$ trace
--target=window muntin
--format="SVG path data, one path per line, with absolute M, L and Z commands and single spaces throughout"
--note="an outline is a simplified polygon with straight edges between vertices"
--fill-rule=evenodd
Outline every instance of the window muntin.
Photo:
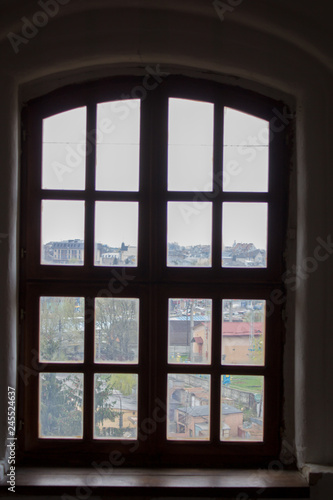
M 86 163 L 86 190 L 69 189 L 61 195 L 61 189 L 45 188 L 38 191 L 39 175 L 32 176 L 38 165 L 31 154 L 28 188 L 36 184 L 40 199 L 28 201 L 27 220 L 37 219 L 41 202 L 78 203 L 83 206 L 84 232 L 80 237 L 84 252 L 79 267 L 64 262 L 59 266 L 49 262 L 39 266 L 39 251 L 33 247 L 39 238 L 40 225 L 25 237 L 28 249 L 25 286 L 30 292 L 27 301 L 33 312 L 42 297 L 85 297 L 84 360 L 80 358 L 77 372 L 83 376 L 83 435 L 73 443 L 73 454 L 80 453 L 80 443 L 93 442 L 95 452 L 103 456 L 108 448 L 106 442 L 114 442 L 131 461 L 152 446 L 162 464 L 174 459 L 174 445 L 189 464 L 193 463 L 203 444 L 208 444 L 213 463 L 222 463 L 229 456 L 229 442 L 241 447 L 239 457 L 261 456 L 277 450 L 278 441 L 271 429 L 279 426 L 279 356 L 273 355 L 280 347 L 280 307 L 275 306 L 272 317 L 264 318 L 267 334 L 264 357 L 259 351 L 249 364 L 242 357 L 235 361 L 224 358 L 223 325 L 223 301 L 267 302 L 273 290 L 280 287 L 280 258 L 283 241 L 282 227 L 279 221 L 283 205 L 275 204 L 283 187 L 279 151 L 281 140 L 265 145 L 269 156 L 269 175 L 259 173 L 266 180 L 259 186 L 246 192 L 239 188 L 228 191 L 225 184 L 226 174 L 231 175 L 224 160 L 223 131 L 225 109 L 244 108 L 266 131 L 272 105 L 259 102 L 248 109 L 246 96 L 237 103 L 225 88 L 212 89 L 205 95 L 200 84 L 195 92 L 170 84 L 141 102 L 139 106 L 118 100 L 122 89 L 102 101 L 99 95 L 87 104 Z M 210 190 L 192 191 L 193 186 L 171 189 L 168 168 L 168 104 L 174 100 L 206 104 L 213 112 L 213 178 Z M 99 139 L 91 140 L 90 130 L 96 130 L 96 122 L 103 120 L 104 104 L 110 111 L 110 103 L 116 103 L 117 109 L 135 110 L 135 129 L 140 141 L 139 166 L 133 167 L 134 184 L 124 185 L 125 175 L 118 186 L 97 181 Z M 261 234 L 267 234 L 267 257 L 263 266 L 226 266 L 223 261 L 224 221 L 227 206 L 264 206 L 265 218 Z M 134 300 L 139 304 L 137 345 L 125 359 L 99 352 L 97 318 L 99 300 Z M 170 304 L 174 300 L 212 303 L 210 329 L 204 321 L 211 345 L 202 351 L 208 362 L 199 362 L 200 348 L 193 321 L 190 331 L 196 351 L 190 362 L 170 356 L 174 349 L 168 331 Z M 114 416 L 114 431 L 96 431 L 96 376 L 118 376 L 122 376 L 137 379 L 137 412 L 132 417 L 131 431 L 125 437 L 119 417 Z M 232 380 L 253 377 L 262 379 L 262 409 L 256 417 L 254 407 L 248 407 L 252 419 L 262 419 L 262 434 L 251 440 L 248 426 L 251 421 L 247 418 L 240 439 L 232 439 L 227 431 L 222 435 L 224 387 L 229 376 Z M 98 211 L 102 205 L 117 208 L 114 212 L 119 219 L 123 215 L 122 206 L 137 206 L 136 216 L 130 218 L 137 230 L 135 236 L 137 252 L 134 259 L 119 265 L 114 260 L 102 265 L 97 262 L 97 229 L 99 219 L 103 235 L 103 219 L 111 219 Z M 169 265 L 170 226 L 184 223 L 184 214 L 179 218 L 179 206 L 190 212 L 190 224 L 184 224 L 184 235 L 193 221 L 207 211 L 202 228 L 207 233 L 209 265 L 200 258 L 195 265 Z M 175 380 L 184 381 L 188 375 L 199 381 L 209 380 L 208 398 L 205 387 L 201 387 L 203 397 L 191 396 L 188 401 L 195 406 L 206 406 L 208 422 L 193 422 L 194 426 L 174 435 L 174 399 L 168 391 Z M 37 364 L 39 373 L 73 374 L 73 362 L 66 359 L 45 364 L 41 356 Z M 38 444 L 37 415 L 35 422 L 29 422 L 30 435 L 24 447 L 28 452 Z M 28 322 L 29 346 L 34 349 L 36 342 L 34 312 Z M 187 250 L 198 247 L 201 253 L 207 244 L 197 232 L 195 222 L 193 233 L 199 243 L 182 245 Z M 152 430 L 142 440 L 142 427 L 147 418 L 153 418 Z M 72 109 L 86 108 L 74 98 L 67 106 Z M 110 242 L 108 250 L 120 250 L 123 241 Z M 35 125 L 47 118 L 33 110 Z M 39 403 L 33 395 L 30 404 L 32 415 Z M 133 443 L 131 454 L 122 442 L 122 438 Z M 28 386 L 26 394 L 42 385 L 35 382 Z M 165 418 L 156 419 L 157 409 L 165 411 Z M 170 217 L 170 206 L 178 209 L 174 217 Z M 118 393 L 130 397 L 114 387 L 116 401 Z M 26 360 L 28 364 L 32 362 L 27 348 Z M 47 450 L 47 437 L 43 437 L 44 449 Z M 37 147 L 40 142 L 38 135 L 34 135 Z M 65 446 L 59 438 L 59 450 Z M 187 394 L 188 386 L 179 389 Z M 237 408 L 237 398 L 232 404 Z M 114 176 L 110 167 L 110 179 Z

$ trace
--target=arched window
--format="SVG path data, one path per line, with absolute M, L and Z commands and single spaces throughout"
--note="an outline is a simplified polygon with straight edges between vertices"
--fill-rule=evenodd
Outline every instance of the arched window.
M 22 172 L 22 243 L 21 303 L 26 315 L 22 323 L 21 394 L 20 418 L 24 422 L 19 437 L 23 456 L 42 463 L 87 463 L 112 455 L 127 464 L 186 465 L 208 465 L 262 463 L 278 455 L 281 418 L 281 376 L 284 236 L 287 192 L 286 129 L 281 104 L 251 92 L 206 81 L 151 73 L 142 78 L 120 78 L 66 88 L 29 103 L 24 115 L 25 139 Z

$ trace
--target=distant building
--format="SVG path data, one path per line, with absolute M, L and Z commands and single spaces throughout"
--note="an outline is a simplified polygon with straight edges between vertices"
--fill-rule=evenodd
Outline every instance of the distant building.
M 172 381 L 169 377 L 168 400 L 168 435 L 173 439 L 209 439 L 210 388 L 200 376 L 177 375 L 173 376 Z M 257 399 L 255 394 L 234 388 L 227 388 L 223 385 L 221 402 L 222 414 L 220 429 L 220 436 L 222 440 L 262 440 L 263 433 L 262 410 L 262 402 Z M 244 409 L 248 410 L 245 417 Z
M 119 265 L 120 260 L 120 252 L 109 252 L 101 254 L 100 261 L 101 259 L 101 265 L 109 266 L 116 265 L 114 266 Z
M 169 336 L 170 354 L 175 362 L 177 360 L 177 356 L 187 356 L 190 361 L 199 363 L 207 361 L 210 350 L 210 317 L 208 316 L 195 314 L 192 319 L 188 316 L 183 315 L 169 318 Z
M 253 243 L 238 243 L 234 242 L 233 246 L 229 247 L 223 247 L 222 252 L 222 262 L 225 267 L 266 267 L 266 251 L 262 249 L 257 249 Z
M 193 267 L 206 267 L 210 265 L 211 246 L 209 245 L 181 246 L 176 243 L 168 243 L 168 266 Z
M 188 438 L 196 437 L 205 438 L 209 439 L 209 415 L 210 409 L 208 405 L 203 406 L 187 407 L 182 407 L 177 409 L 175 413 L 176 421 L 176 434 L 183 434 L 179 437 Z
M 134 392 L 131 396 L 124 396 L 119 390 L 114 390 L 113 394 L 108 398 L 107 403 L 110 405 L 115 416 L 114 420 L 106 419 L 101 423 L 99 425 L 100 433 L 104 436 L 115 436 L 126 438 L 135 438 L 137 433 L 137 396 Z M 123 434 L 120 436 L 121 430 L 123 430 Z
M 243 424 L 243 412 L 240 410 L 226 403 L 222 403 L 222 418 L 221 435 L 221 439 L 235 438 L 239 438 L 239 430 Z
M 46 243 L 43 247 L 43 263 L 53 265 L 83 265 L 84 261 L 84 240 L 74 239 L 76 240 L 66 240 L 58 242 L 55 241 Z M 135 266 L 137 263 L 137 247 L 126 245 L 123 242 L 120 248 L 113 248 L 101 243 L 97 243 L 95 246 L 95 265 L 100 266 Z
M 175 413 L 176 427 L 176 431 L 177 437 L 181 439 L 196 438 L 209 439 L 209 418 L 210 408 L 207 404 L 205 405 L 190 407 L 181 407 L 177 409 Z M 243 423 L 243 412 L 236 408 L 222 402 L 222 414 L 221 437 L 223 439 L 233 438 L 238 440 L 241 435 Z
M 136 265 L 137 263 L 137 246 L 125 245 L 123 242 L 120 249 L 120 260 L 126 265 Z
M 232 322 L 223 321 L 222 327 L 223 349 L 223 362 L 227 364 L 237 364 L 244 363 L 248 365 L 251 354 L 255 352 L 259 347 L 258 339 L 264 340 L 264 326 L 262 322 L 256 322 L 252 323 L 240 321 L 241 322 L 231 321 Z
M 137 266 L 137 247 L 133 246 L 127 245 L 123 242 L 120 247 L 109 247 L 106 245 L 99 243 L 96 245 L 95 256 L 95 265 L 106 266 L 115 266 L 119 267 L 124 266 Z
M 70 264 L 75 265 L 83 265 L 84 259 L 84 244 L 83 240 L 75 239 L 73 240 L 66 240 L 59 242 L 50 242 L 44 245 L 43 249 L 44 255 L 44 263 L 56 264 L 61 265 L 66 265 Z

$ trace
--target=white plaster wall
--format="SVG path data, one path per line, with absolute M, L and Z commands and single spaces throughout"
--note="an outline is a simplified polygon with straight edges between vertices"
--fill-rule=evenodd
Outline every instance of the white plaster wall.
M 41 8 L 37 2 L 30 0 L 1 0 L 0 5 L 0 151 L 0 234 L 8 235 L 0 239 L 0 325 L 1 339 L 0 360 L 0 400 L 5 403 L 7 386 L 15 383 L 16 332 L 18 175 L 19 171 L 19 113 L 22 102 L 70 82 L 84 81 L 106 75 L 135 72 L 143 75 L 146 64 L 160 64 L 170 72 L 199 75 L 251 88 L 291 103 L 297 114 L 293 195 L 291 199 L 290 227 L 296 229 L 296 239 L 289 242 L 288 266 L 309 264 L 305 259 L 314 255 L 318 236 L 326 241 L 332 230 L 333 153 L 332 96 L 333 47 L 330 22 L 333 12 L 333 5 L 326 1 L 294 0 L 263 0 L 239 1 L 234 10 L 226 13 L 223 23 L 219 18 L 211 1 L 203 0 L 70 0 L 26 43 L 20 43 L 16 55 L 7 36 L 10 32 L 21 34 L 24 16 L 31 20 Z M 333 464 L 333 406 L 332 373 L 333 343 L 331 304 L 332 300 L 333 255 L 318 264 L 318 268 L 301 281 L 297 290 L 288 292 L 288 313 L 285 361 L 285 438 L 290 445 L 296 444 L 299 463 Z M 0 458 L 5 456 L 6 415 L 3 410 L 0 415 Z

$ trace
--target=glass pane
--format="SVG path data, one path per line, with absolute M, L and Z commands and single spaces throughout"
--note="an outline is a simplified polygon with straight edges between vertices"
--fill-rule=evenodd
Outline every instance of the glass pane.
M 83 362 L 84 358 L 84 298 L 80 297 L 40 297 L 40 323 L 39 358 L 41 362 Z
M 136 99 L 134 100 L 125 100 L 102 103 L 97 105 L 97 136 L 96 159 L 96 190 L 119 191 L 138 191 L 139 187 L 140 114 L 140 100 Z
M 167 266 L 172 267 L 211 267 L 211 262 L 212 222 L 212 204 L 209 202 L 191 203 L 183 202 L 169 202 L 168 205 Z
M 221 410 L 220 439 L 223 441 L 263 441 L 263 433 L 264 391 L 264 377 L 260 376 L 238 375 L 223 375 L 221 378 L 221 386 L 222 390 L 221 399 Z
M 172 440 L 208 440 L 210 437 L 210 375 L 188 374 L 168 374 L 168 411 L 167 434 L 167 439 Z
M 268 192 L 269 136 L 269 122 L 254 116 L 228 108 L 224 108 L 224 148 L 223 152 L 224 156 L 223 191 L 249 192 Z
M 213 137 L 214 105 L 210 103 L 183 99 L 171 98 L 169 101 L 169 125 L 168 158 L 168 189 L 171 191 L 212 191 L 213 160 Z
M 78 439 L 83 437 L 83 374 L 79 373 L 41 373 L 39 381 L 39 437 L 44 438 L 76 438 Z
M 138 203 L 134 202 L 96 202 L 95 225 L 95 266 L 128 266 L 133 267 L 137 266 L 138 223 Z
M 238 300 L 223 300 L 222 319 L 222 364 L 229 365 L 264 365 L 265 355 L 265 313 L 266 301 L 262 300 Z
M 82 201 L 74 201 L 42 200 L 42 232 L 41 236 L 42 244 L 42 252 L 41 264 L 54 265 L 83 265 L 84 261 L 84 223 L 85 203 Z
M 139 313 L 139 299 L 109 298 L 95 298 L 95 362 L 107 362 L 133 364 L 138 362 Z
M 168 362 L 172 364 L 182 363 L 203 364 L 210 364 L 211 360 L 211 315 L 212 301 L 209 299 L 182 299 L 169 299 L 168 339 Z
M 42 189 L 77 190 L 85 190 L 86 142 L 86 106 L 61 113 L 50 117 L 43 120 L 42 168 Z
M 137 429 L 138 407 L 137 401 L 138 387 L 138 376 L 135 374 L 125 374 L 118 373 L 114 374 L 95 374 L 94 380 L 94 437 L 102 439 L 137 439 Z
M 260 268 L 267 267 L 267 203 L 223 203 L 223 221 L 222 252 L 222 267 L 241 267 Z

